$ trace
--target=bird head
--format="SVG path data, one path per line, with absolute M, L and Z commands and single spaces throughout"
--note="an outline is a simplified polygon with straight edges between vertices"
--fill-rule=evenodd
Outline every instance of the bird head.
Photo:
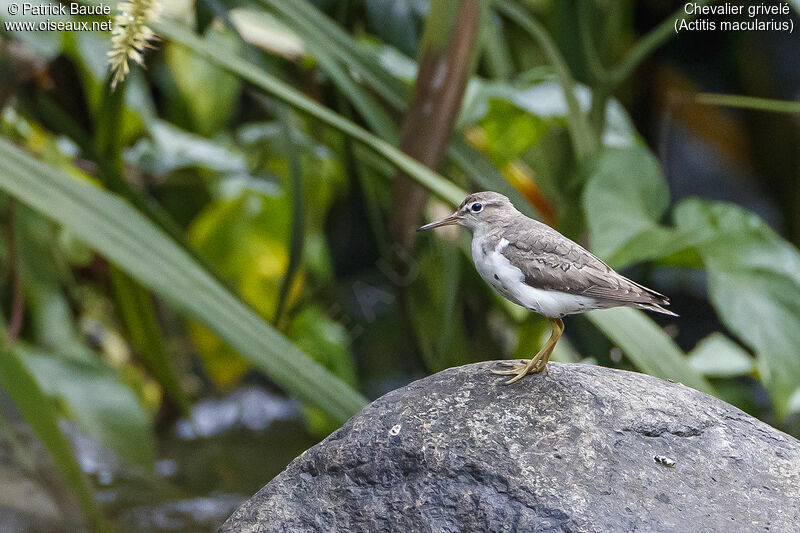
M 492 191 L 485 191 L 468 195 L 453 214 L 445 218 L 420 227 L 418 231 L 444 226 L 457 224 L 476 230 L 481 228 L 500 218 L 505 214 L 517 211 L 506 196 Z

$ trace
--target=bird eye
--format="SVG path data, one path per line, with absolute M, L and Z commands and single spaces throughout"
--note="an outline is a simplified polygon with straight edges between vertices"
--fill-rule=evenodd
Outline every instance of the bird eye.
M 481 203 L 477 202 L 475 203 L 473 203 L 470 208 L 471 208 L 472 212 L 476 213 L 480 212 L 483 208 L 483 206 Z

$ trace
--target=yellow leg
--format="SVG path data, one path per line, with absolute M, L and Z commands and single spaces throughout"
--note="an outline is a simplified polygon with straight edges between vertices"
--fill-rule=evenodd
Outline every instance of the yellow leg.
M 507 370 L 491 370 L 492 373 L 503 375 L 512 375 L 515 376 L 505 383 L 510 384 L 516 382 L 526 375 L 538 373 L 544 370 L 555 346 L 562 335 L 564 328 L 564 323 L 560 318 L 550 319 L 552 331 L 549 339 L 533 358 L 526 362 L 514 363 L 510 363 L 511 368 Z

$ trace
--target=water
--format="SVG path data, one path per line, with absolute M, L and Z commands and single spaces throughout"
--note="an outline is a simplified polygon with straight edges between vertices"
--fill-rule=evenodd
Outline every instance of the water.
M 183 419 L 159 436 L 157 461 L 152 471 L 124 464 L 109 450 L 82 435 L 71 425 L 65 424 L 63 428 L 72 441 L 81 466 L 95 484 L 95 495 L 108 517 L 124 532 L 181 532 L 214 531 L 245 500 L 281 471 L 294 458 L 319 440 L 306 430 L 299 405 L 285 397 L 254 387 L 241 387 L 224 398 L 203 399 L 192 408 L 192 421 Z M 6 471 L 0 483 L 0 494 L 11 494 L 2 487 L 26 487 L 28 496 L 14 499 L 0 495 L 0 529 L 5 533 L 50 530 L 58 521 L 58 505 L 26 505 L 20 502 L 33 501 L 35 491 L 44 502 L 50 498 L 40 483 L 22 467 Z M 61 522 L 61 529 L 75 530 L 75 525 Z M 3 459 L 8 463 L 10 455 L 6 454 Z

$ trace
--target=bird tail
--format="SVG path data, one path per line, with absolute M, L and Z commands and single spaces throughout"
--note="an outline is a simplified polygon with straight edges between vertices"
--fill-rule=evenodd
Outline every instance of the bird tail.
M 669 301 L 668 300 L 658 303 L 640 303 L 635 306 L 640 309 L 661 313 L 666 315 L 678 317 L 679 315 L 661 306 L 664 305 L 669 305 Z
M 632 282 L 645 291 L 647 295 L 652 299 L 648 302 L 641 302 L 635 305 L 637 308 L 677 317 L 680 315 L 665 308 L 666 306 L 670 306 L 670 302 L 668 297 L 658 292 L 635 282 Z

